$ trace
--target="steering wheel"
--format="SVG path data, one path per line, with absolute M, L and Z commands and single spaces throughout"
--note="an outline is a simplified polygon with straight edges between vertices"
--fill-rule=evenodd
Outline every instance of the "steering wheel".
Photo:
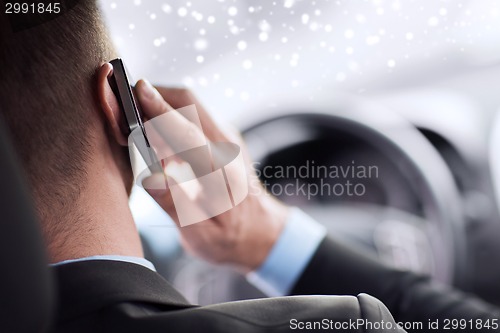
M 438 152 L 413 125 L 395 113 L 366 103 L 347 102 L 336 108 L 329 107 L 301 108 L 296 106 L 273 111 L 272 116 L 262 113 L 245 119 L 243 133 L 258 172 L 270 191 L 282 199 L 299 206 L 326 226 L 329 232 L 344 236 L 373 251 L 383 260 L 398 267 L 429 274 L 436 280 L 463 288 L 467 285 L 465 223 L 457 188 L 451 173 Z M 333 167 L 354 165 L 359 159 L 366 164 L 379 166 L 380 174 L 375 180 L 361 181 L 364 186 L 364 191 L 361 196 L 332 194 L 309 196 L 283 194 L 283 186 L 297 181 L 297 177 L 308 186 L 318 181 L 291 175 L 273 177 L 271 170 L 285 170 L 291 166 L 299 167 L 306 164 L 309 169 L 320 166 Z M 274 193 L 273 187 L 281 189 L 281 193 Z M 295 182 L 295 186 L 305 186 Z

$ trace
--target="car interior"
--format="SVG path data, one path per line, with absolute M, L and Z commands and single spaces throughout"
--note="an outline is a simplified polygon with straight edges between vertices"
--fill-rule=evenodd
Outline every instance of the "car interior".
M 232 89 L 241 90 L 240 99 L 229 99 L 228 87 L 215 84 L 211 85 L 199 78 L 212 78 L 216 67 L 220 76 L 234 79 L 231 61 L 241 66 L 242 58 L 225 60 L 217 54 L 236 55 L 218 40 L 213 43 L 219 47 L 212 63 L 206 63 L 189 77 L 168 70 L 168 64 L 159 66 L 161 38 L 148 34 L 148 40 L 160 40 L 139 51 L 131 49 L 137 35 L 117 35 L 127 25 L 132 30 L 126 15 L 116 15 L 110 22 L 110 29 L 121 52 L 130 59 L 129 66 L 137 78 L 158 69 L 173 76 L 160 83 L 184 82 L 209 106 L 213 100 L 218 120 L 227 116 L 218 109 L 242 108 L 237 116 L 228 119 L 238 127 L 247 145 L 256 171 L 268 192 L 287 204 L 301 208 L 326 227 L 328 233 L 347 240 L 392 266 L 428 275 L 438 281 L 475 295 L 500 307 L 500 139 L 500 99 L 495 87 L 500 86 L 500 57 L 482 56 L 500 50 L 489 48 L 490 38 L 478 38 L 477 43 L 463 54 L 456 49 L 468 43 L 450 43 L 436 51 L 437 56 L 407 63 L 399 72 L 387 71 L 387 61 L 383 60 L 383 70 L 374 69 L 364 76 L 359 75 L 346 82 L 337 72 L 317 85 L 310 84 L 299 92 L 289 87 L 277 87 L 283 82 L 266 83 L 266 91 L 259 90 L 260 74 L 240 78 Z M 0 233 L 0 258 L 8 268 L 0 276 L 0 321 L 20 332 L 32 332 L 34 328 L 48 327 L 56 309 L 54 302 L 57 284 L 50 275 L 38 224 L 7 133 L 0 120 L 0 196 L 2 201 L 3 229 Z M 167 214 L 158 207 L 142 188 L 135 186 L 130 199 L 130 206 L 140 233 L 146 257 L 166 279 L 192 303 L 203 305 L 238 300 L 267 297 L 230 267 L 212 265 L 188 254 L 182 247 L 178 230 Z M 132 13 L 142 1 L 116 7 L 116 2 L 102 1 L 105 14 L 111 18 L 116 10 Z M 313 164 L 322 172 L 306 176 L 275 172 L 282 166 L 292 167 L 296 170 Z M 349 183 L 354 194 L 326 192 L 321 189 L 334 189 L 337 182 Z M 185 49 L 171 50 L 180 71 L 189 67 L 178 54 L 185 54 Z M 249 82 L 254 87 L 251 96 L 260 96 L 248 102 L 242 87 Z M 140 67 L 138 58 L 146 53 L 157 63 Z M 477 11 L 485 8 L 487 1 L 463 1 Z M 293 58 L 294 53 L 287 48 L 290 43 L 282 43 L 282 57 Z M 304 45 L 308 35 L 299 31 L 295 45 Z M 265 18 L 257 17 L 251 27 L 267 31 L 258 24 Z M 330 176 L 332 171 L 345 173 L 341 180 Z M 351 170 L 374 170 L 367 177 Z M 25 303 L 30 303 L 29 319 L 22 310 Z M 152 9 L 144 9 L 146 20 L 151 20 Z M 192 1 L 193 6 L 207 7 L 201 1 Z M 186 30 L 199 32 L 200 28 L 187 25 Z M 275 54 L 262 46 L 261 54 Z M 493 31 L 500 31 L 500 25 L 491 23 Z M 336 61 L 348 67 L 349 61 L 343 59 Z M 181 16 L 170 11 L 163 7 L 165 14 Z M 340 20 L 343 31 L 348 28 L 345 21 Z M 242 1 L 242 7 L 248 8 L 250 1 Z M 396 22 L 385 31 L 396 30 Z M 258 52 L 247 56 L 256 60 Z M 408 50 L 399 50 L 401 57 Z M 235 44 L 241 36 L 230 41 Z

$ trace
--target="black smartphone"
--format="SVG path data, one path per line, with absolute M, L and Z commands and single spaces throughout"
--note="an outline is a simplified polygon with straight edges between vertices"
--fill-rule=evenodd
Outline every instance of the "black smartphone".
M 133 132 L 133 140 L 139 152 L 152 172 L 157 172 L 162 170 L 154 152 L 150 145 L 143 123 L 143 117 L 136 99 L 133 86 L 129 83 L 129 76 L 126 68 L 121 58 L 118 58 L 110 61 L 113 67 L 113 72 L 108 81 L 117 99 L 119 106 L 123 113 L 125 121 L 120 124 L 121 129 L 127 138 Z

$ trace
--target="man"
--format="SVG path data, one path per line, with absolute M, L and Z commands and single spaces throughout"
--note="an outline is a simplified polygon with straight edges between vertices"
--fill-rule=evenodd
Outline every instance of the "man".
M 398 330 L 394 321 L 384 304 L 367 295 L 339 297 L 331 296 L 280 298 L 231 303 L 202 307 L 191 305 L 154 271 L 154 267 L 143 258 L 141 243 L 128 206 L 128 197 L 132 183 L 126 138 L 120 128 L 123 116 L 107 80 L 114 68 L 106 62 L 116 57 L 94 1 L 81 1 L 63 15 L 35 27 L 16 32 L 7 14 L 1 15 L 0 76 L 0 110 L 9 128 L 29 182 L 53 269 L 57 279 L 59 307 L 54 330 L 62 332 L 191 332 L 278 332 L 304 328 L 313 330 L 320 321 L 340 330 L 378 332 Z M 367 290 L 386 302 L 399 320 L 456 317 L 493 318 L 495 310 L 480 302 L 438 289 L 423 278 L 390 269 L 324 236 L 321 228 L 304 226 L 308 218 L 299 211 L 287 207 L 262 193 L 249 195 L 245 201 L 233 209 L 201 224 L 180 229 L 186 248 L 212 262 L 227 263 L 265 283 L 276 293 L 315 294 L 356 294 Z M 232 139 L 232 135 L 221 131 L 187 91 L 172 89 L 155 89 L 145 81 L 140 81 L 136 87 L 140 102 L 147 117 L 152 118 L 186 105 L 197 104 L 203 128 L 208 138 L 215 141 Z M 284 238 L 300 228 L 308 232 L 307 240 L 295 260 L 297 264 L 288 271 L 293 277 L 280 289 L 280 270 L 268 269 Z M 169 192 L 151 190 L 150 194 L 176 220 L 176 215 Z M 158 180 L 152 176 L 144 185 Z

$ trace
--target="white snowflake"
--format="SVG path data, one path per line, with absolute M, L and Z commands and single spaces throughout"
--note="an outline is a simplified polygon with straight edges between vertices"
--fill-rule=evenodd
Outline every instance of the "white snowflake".
M 259 29 L 262 31 L 267 32 L 271 30 L 271 25 L 265 20 L 263 20 L 259 22 Z
M 285 0 L 284 3 L 284 7 L 286 8 L 290 8 L 295 4 L 295 0 Z
M 304 14 L 301 16 L 301 20 L 303 24 L 307 24 L 309 21 L 309 16 L 308 14 Z
M 235 25 L 232 25 L 230 28 L 230 32 L 235 35 L 239 34 L 240 32 L 240 28 Z
M 229 7 L 228 11 L 228 15 L 232 16 L 236 16 L 238 12 L 238 9 L 236 7 L 232 6 L 233 7 Z
M 186 16 L 188 12 L 186 8 L 185 7 L 181 7 L 177 10 L 177 14 L 181 17 L 185 17 Z
M 206 39 L 200 38 L 201 39 L 197 39 L 194 43 L 194 46 L 195 50 L 199 51 L 203 51 L 207 49 L 208 45 L 208 41 Z
M 244 41 L 242 40 L 237 43 L 237 48 L 241 51 L 245 50 L 247 47 L 247 43 Z
M 202 21 L 203 19 L 203 14 L 200 13 L 196 11 L 193 11 L 191 14 L 192 17 L 197 21 Z
M 313 22 L 309 25 L 309 29 L 312 31 L 316 31 L 319 27 L 319 24 L 317 22 Z
M 170 5 L 166 4 L 163 4 L 161 8 L 162 8 L 162 11 L 168 14 L 169 13 L 171 13 L 172 9 Z

